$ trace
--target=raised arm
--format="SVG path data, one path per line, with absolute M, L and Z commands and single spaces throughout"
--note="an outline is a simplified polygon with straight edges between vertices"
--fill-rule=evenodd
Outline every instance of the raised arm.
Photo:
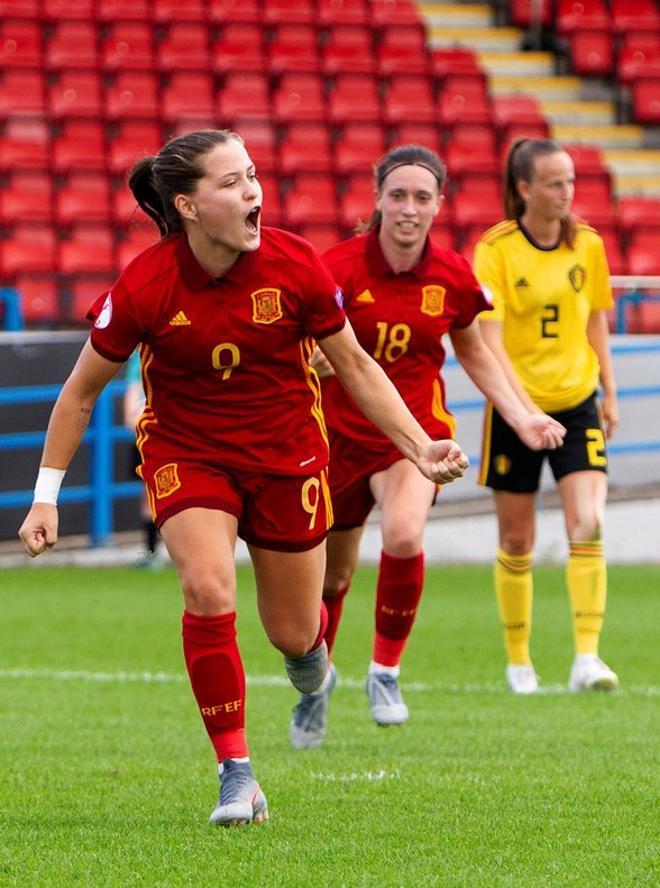
M 450 336 L 457 358 L 477 387 L 490 400 L 501 415 L 526 445 L 532 449 L 554 449 L 562 444 L 565 430 L 557 421 L 538 410 L 517 377 L 501 342 L 501 322 L 487 321 L 482 324 L 482 328 L 499 327 L 499 336 L 496 331 L 489 331 L 491 343 L 486 344 L 479 328 L 479 322 L 475 320 L 467 328 L 450 330 Z
M 56 543 L 58 530 L 57 497 L 63 476 L 80 444 L 87 427 L 94 403 L 104 387 L 116 373 L 121 364 L 109 361 L 97 354 L 88 341 L 83 348 L 77 362 L 63 387 L 51 413 L 32 506 L 19 531 L 19 535 L 28 553 L 34 558 Z
M 414 463 L 424 475 L 437 483 L 446 484 L 462 476 L 468 467 L 468 460 L 458 445 L 450 440 L 433 442 L 407 408 L 397 390 L 380 366 L 361 348 L 348 321 L 340 332 L 319 341 L 319 347 L 334 369 L 336 376 L 360 409 L 383 433 L 389 437 L 402 453 Z

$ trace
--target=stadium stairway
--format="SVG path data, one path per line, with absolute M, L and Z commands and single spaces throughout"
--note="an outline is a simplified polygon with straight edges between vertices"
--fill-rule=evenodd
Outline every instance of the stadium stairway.
M 603 80 L 558 74 L 559 61 L 553 52 L 522 50 L 527 40 L 525 32 L 519 28 L 496 25 L 494 8 L 487 4 L 474 2 L 457 3 L 419 0 L 419 8 L 427 24 L 431 47 L 463 46 L 477 52 L 480 63 L 489 76 L 491 93 L 495 98 L 499 96 L 530 95 L 536 98 L 544 115 L 550 123 L 552 135 L 565 144 L 593 144 L 604 150 L 606 162 L 611 170 L 616 196 L 660 195 L 660 151 L 654 141 L 654 133 L 638 125 L 618 122 L 614 88 Z

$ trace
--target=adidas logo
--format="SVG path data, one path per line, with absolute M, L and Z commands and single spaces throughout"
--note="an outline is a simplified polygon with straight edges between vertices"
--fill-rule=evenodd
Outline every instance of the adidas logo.
M 529 287 L 529 284 L 526 278 L 524 276 L 520 278 L 515 282 L 515 288 L 520 288 Z
M 174 326 L 182 326 L 191 325 L 191 321 L 187 317 L 183 311 L 181 310 L 169 321 L 169 325 Z
M 361 303 L 376 303 L 374 298 L 368 289 L 365 290 L 357 296 L 355 301 Z

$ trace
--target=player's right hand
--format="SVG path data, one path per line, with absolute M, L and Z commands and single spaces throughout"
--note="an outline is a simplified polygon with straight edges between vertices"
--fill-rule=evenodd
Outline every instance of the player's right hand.
M 19 536 L 22 541 L 26 551 L 33 559 L 56 544 L 58 536 L 58 511 L 55 505 L 44 503 L 34 503 L 19 530 Z

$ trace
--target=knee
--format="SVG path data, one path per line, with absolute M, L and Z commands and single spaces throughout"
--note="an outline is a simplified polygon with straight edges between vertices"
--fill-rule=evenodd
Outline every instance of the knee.
M 589 516 L 582 516 L 573 526 L 569 528 L 569 537 L 571 541 L 593 541 L 600 540 L 602 536 L 602 518 L 596 514 Z
M 324 577 L 323 586 L 323 597 L 328 598 L 337 596 L 350 584 L 354 570 L 351 565 L 346 564 L 331 568 L 328 568 Z
M 394 527 L 383 529 L 383 548 L 390 555 L 396 558 L 408 558 L 413 557 L 421 551 L 422 545 L 422 531 L 419 532 L 414 529 L 406 522 Z
M 500 541 L 500 547 L 506 552 L 512 555 L 525 555 L 533 550 L 534 540 L 533 534 L 523 528 L 519 528 L 502 534 Z
M 181 580 L 186 609 L 192 613 L 203 616 L 216 615 L 233 611 L 235 607 L 234 583 L 233 578 L 224 578 L 211 570 L 190 568 L 182 573 Z
M 311 648 L 318 634 L 319 627 L 317 626 L 313 629 L 307 630 L 303 627 L 297 627 L 278 627 L 267 630 L 269 640 L 273 646 L 285 656 L 292 658 L 296 658 L 304 656 Z

